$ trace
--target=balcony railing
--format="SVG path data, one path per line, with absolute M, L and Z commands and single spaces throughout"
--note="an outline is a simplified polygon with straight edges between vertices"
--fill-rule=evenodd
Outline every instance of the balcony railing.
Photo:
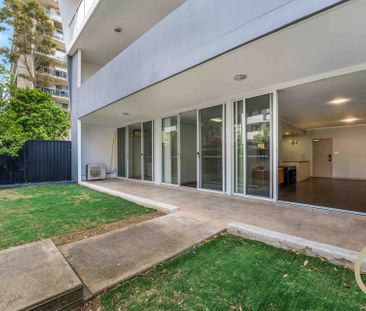
M 53 76 L 53 77 L 66 80 L 67 78 L 67 72 L 55 69 L 49 68 L 41 68 L 43 67 L 36 69 L 42 73 L 44 73 Z
M 67 91 L 55 89 L 44 87 L 38 87 L 44 91 L 49 93 L 54 96 L 66 98 L 69 98 L 69 92 Z
M 45 11 L 49 18 L 58 22 L 61 23 L 62 19 L 61 21 L 61 17 L 60 14 L 57 13 L 48 9 L 45 9 Z
M 54 32 L 52 36 L 53 38 L 60 41 L 64 41 L 64 37 L 63 33 L 58 32 Z
M 62 51 L 56 50 L 53 56 L 53 57 L 63 61 L 66 61 L 66 53 Z
M 70 40 L 72 40 L 79 30 L 84 21 L 85 20 L 94 4 L 97 0 L 81 0 L 70 22 L 68 27 L 69 35 Z

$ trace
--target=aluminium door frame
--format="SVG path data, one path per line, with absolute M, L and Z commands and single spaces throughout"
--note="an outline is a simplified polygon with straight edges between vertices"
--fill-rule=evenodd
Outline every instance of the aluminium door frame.
M 235 102 L 239 101 L 243 101 L 243 119 L 241 123 L 242 124 L 243 156 L 243 193 L 235 192 L 235 187 L 233 187 L 232 195 L 248 198 L 257 199 L 267 201 L 277 201 L 277 195 L 275 195 L 275 186 L 277 183 L 277 175 L 275 171 L 277 172 L 277 165 L 275 162 L 278 158 L 278 140 L 274 138 L 278 136 L 278 126 L 273 126 L 278 120 L 278 111 L 277 90 L 266 90 L 256 93 L 250 93 L 245 96 L 233 99 L 231 102 L 235 107 Z M 259 96 L 263 96 L 264 95 L 269 95 L 270 105 L 269 104 L 270 114 L 270 145 L 269 168 L 269 179 L 270 183 L 269 188 L 269 196 L 267 197 L 252 195 L 247 193 L 247 165 L 246 161 L 247 153 L 247 144 L 246 140 L 247 136 L 246 107 L 246 103 L 248 99 Z M 232 155 L 235 159 L 236 153 L 234 140 L 236 135 L 232 135 Z M 233 109 L 233 121 L 231 125 L 231 131 L 234 132 L 235 109 Z M 235 172 L 232 173 L 232 182 L 234 182 Z M 230 170 L 235 171 L 235 167 L 233 164 Z
M 125 128 L 125 157 L 124 161 L 125 161 L 126 170 L 125 177 L 122 177 L 118 176 L 118 178 L 128 179 L 130 180 L 146 182 L 150 183 L 154 182 L 154 120 L 147 120 L 129 124 L 120 128 Z M 129 147 L 129 129 L 132 124 L 140 124 L 141 138 L 140 146 L 141 150 L 140 155 L 140 162 L 141 178 L 139 179 L 131 178 L 130 176 L 129 165 L 130 163 L 129 158 L 130 154 L 128 153 L 130 152 Z M 145 180 L 144 175 L 144 138 L 143 123 L 147 123 L 145 122 L 152 122 L 152 180 Z M 117 172 L 118 170 L 118 163 L 117 165 Z
M 163 155 L 163 141 L 161 140 L 160 148 L 161 152 L 161 158 L 160 156 L 161 166 L 161 180 L 160 184 L 167 186 L 175 187 L 179 187 L 179 176 L 180 172 L 179 171 L 180 169 L 178 163 L 178 150 L 180 150 L 179 147 L 178 142 L 179 136 L 178 127 L 178 113 L 173 113 L 159 118 L 160 122 L 161 129 L 160 133 L 161 139 L 163 135 L 163 119 L 174 117 L 176 117 L 177 119 L 177 130 L 176 128 L 177 134 L 177 183 L 175 184 L 171 183 L 163 182 Z
M 225 114 L 226 107 L 226 103 L 222 103 L 220 104 L 216 104 L 211 106 L 199 108 L 197 110 L 197 126 L 198 130 L 197 135 L 197 151 L 198 149 L 197 172 L 198 172 L 197 177 L 199 178 L 197 181 L 197 190 L 208 192 L 219 193 L 225 193 L 226 185 L 226 160 L 225 162 L 226 154 L 225 150 L 226 142 L 226 134 L 225 130 L 226 124 L 226 112 Z M 203 162 L 202 153 L 202 148 L 201 139 L 202 135 L 201 130 L 201 120 L 200 113 L 202 110 L 211 108 L 221 106 L 222 110 L 222 153 L 221 151 L 222 159 L 222 190 L 218 190 L 208 189 L 202 188 L 202 160 Z
M 195 108 L 183 111 L 177 113 L 177 141 L 178 145 L 177 147 L 178 153 L 177 151 L 178 156 L 177 160 L 178 166 L 178 180 L 177 185 L 180 187 L 188 189 L 198 189 L 198 178 L 197 180 L 198 172 L 198 165 L 197 161 L 198 153 L 197 149 L 198 139 L 198 130 L 197 126 L 198 126 L 198 119 L 197 113 L 198 109 L 196 108 Z M 190 187 L 182 185 L 181 180 L 181 114 L 186 113 L 188 112 L 195 112 L 196 114 L 196 148 L 195 152 L 196 156 L 196 187 Z

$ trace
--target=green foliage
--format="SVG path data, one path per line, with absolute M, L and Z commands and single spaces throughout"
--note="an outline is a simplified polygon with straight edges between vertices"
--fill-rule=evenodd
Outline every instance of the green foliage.
M 11 39 L 11 48 L 5 47 L 0 48 L 0 52 L 6 60 L 12 64 L 24 67 L 26 73 L 19 73 L 19 76 L 30 81 L 34 87 L 38 82 L 46 86 L 51 79 L 47 75 L 39 74 L 39 68 L 49 67 L 50 59 L 47 55 L 54 54 L 56 45 L 52 40 L 52 36 L 55 29 L 53 25 L 40 4 L 35 0 L 6 0 L 3 7 L 0 11 L 0 23 L 4 24 L 13 29 L 14 34 Z M 5 31 L 7 27 L 0 27 L 0 31 Z
M 0 112 L 0 155 L 5 154 L 16 157 L 19 151 L 27 140 L 35 139 L 50 140 L 54 140 L 61 139 L 67 135 L 70 125 L 67 111 L 55 105 L 52 100 L 51 95 L 38 89 L 30 89 L 18 89 L 15 95 L 8 100 L 6 105 Z
M 151 213 L 156 210 L 143 207 L 137 204 L 83 187 L 76 185 L 54 185 L 50 186 L 33 186 L 15 189 L 0 190 L 0 249 L 27 243 L 34 241 L 94 227 L 102 224 L 111 223 L 129 218 L 135 216 Z
M 261 133 L 256 134 L 253 138 L 252 142 L 257 145 L 262 144 L 263 144 L 266 146 L 268 146 L 270 141 L 269 129 L 270 128 L 265 125 L 261 127 L 260 132 Z

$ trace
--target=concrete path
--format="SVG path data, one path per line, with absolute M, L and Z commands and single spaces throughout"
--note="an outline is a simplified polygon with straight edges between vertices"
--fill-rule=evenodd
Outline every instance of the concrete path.
M 82 280 L 93 296 L 123 281 L 131 278 L 157 265 L 190 249 L 194 246 L 220 232 L 222 228 L 184 215 L 178 212 L 123 229 L 115 231 L 69 244 L 59 248 L 65 257 Z
M 83 303 L 83 288 L 81 282 L 52 241 L 48 239 L 42 241 L 29 244 L 0 251 L 0 311 L 26 310 L 72 310 Z

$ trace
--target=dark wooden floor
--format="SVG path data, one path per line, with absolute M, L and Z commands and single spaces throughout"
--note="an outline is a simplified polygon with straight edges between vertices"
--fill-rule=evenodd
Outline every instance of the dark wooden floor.
M 345 210 L 361 212 L 366 212 L 366 181 L 319 178 L 312 178 L 299 182 L 293 185 L 279 185 L 279 200 L 308 204 Z

